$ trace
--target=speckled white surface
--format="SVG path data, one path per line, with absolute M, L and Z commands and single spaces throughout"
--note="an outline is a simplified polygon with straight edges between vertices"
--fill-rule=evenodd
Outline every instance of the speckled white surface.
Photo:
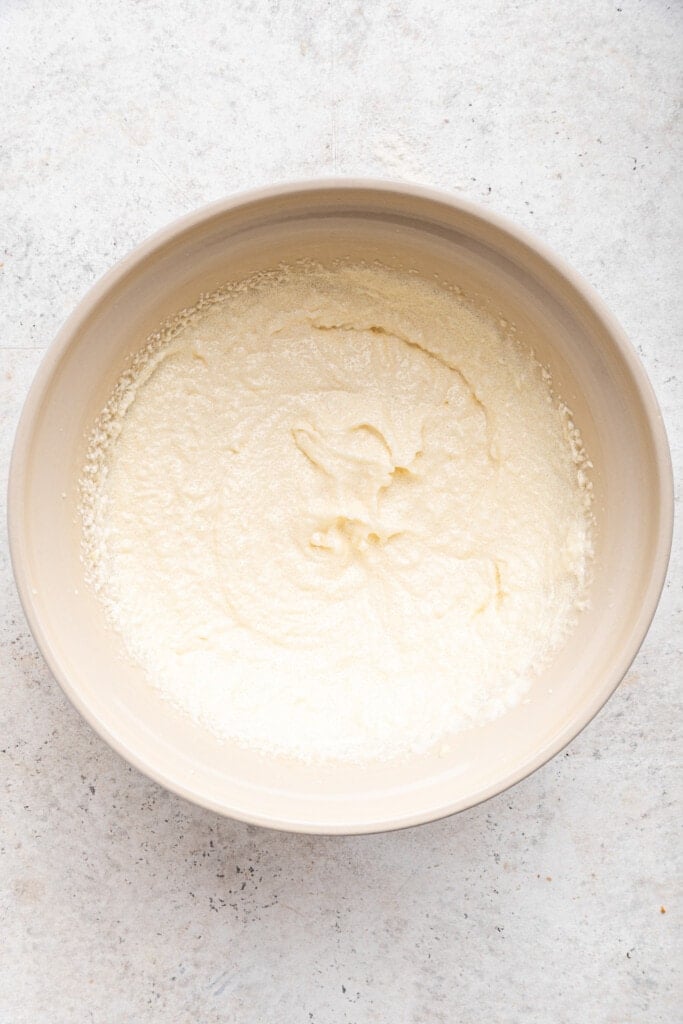
M 393 835 L 346 839 L 283 836 L 217 818 L 168 794 L 128 767 L 94 735 L 67 702 L 42 662 L 20 612 L 4 540 L 0 548 L 2 730 L 0 1021 L 4 1024 L 171 1021 L 175 1024 L 381 1022 L 672 1023 L 683 1001 L 674 949 L 681 942 L 679 753 L 681 677 L 681 548 L 676 549 L 659 613 L 636 664 L 609 705 L 562 756 L 509 793 L 451 820 Z M 425 2 L 175 2 L 6 0 L 0 7 L 0 457 L 4 484 L 16 417 L 43 350 L 62 320 L 96 277 L 148 233 L 198 205 L 238 189 L 281 179 L 337 173 L 402 177 L 454 189 L 509 215 L 553 245 L 598 288 L 638 346 L 662 402 L 680 484 L 682 430 L 680 125 L 682 9 L 674 0 Z

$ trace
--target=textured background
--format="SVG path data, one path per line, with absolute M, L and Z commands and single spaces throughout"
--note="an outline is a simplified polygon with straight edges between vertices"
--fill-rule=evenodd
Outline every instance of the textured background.
M 0 1004 L 1 1024 L 170 1021 L 175 1024 L 329 1022 L 521 1022 L 525 1024 L 673 1022 L 680 1011 L 673 952 L 681 937 L 676 783 L 680 780 L 675 717 L 681 678 L 681 549 L 675 550 L 667 587 L 648 641 L 615 698 L 564 754 L 515 789 L 459 817 L 403 833 L 367 838 L 305 838 L 276 834 L 220 819 L 162 791 L 112 754 L 69 706 L 36 651 L 15 596 L 4 537 L 0 545 L 0 762 L 2 766 Z M 683 10 L 677 0 L 526 0 L 398 2 L 134 0 L 0 0 L 0 473 L 6 475 L 15 421 L 42 352 L 66 315 L 100 273 L 148 234 L 189 209 L 243 187 L 320 174 L 361 174 L 408 178 L 452 189 L 512 217 L 554 246 L 599 289 L 638 347 L 663 406 L 677 467 L 681 465 L 681 91 L 677 62 L 683 40 Z

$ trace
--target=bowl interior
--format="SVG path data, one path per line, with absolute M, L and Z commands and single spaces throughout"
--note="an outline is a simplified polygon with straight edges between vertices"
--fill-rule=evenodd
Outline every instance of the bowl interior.
M 29 397 L 18 435 L 11 481 L 12 552 L 22 597 L 39 644 L 67 693 L 98 731 L 134 764 L 173 789 L 208 807 L 254 822 L 310 831 L 366 831 L 414 823 L 465 807 L 523 776 L 571 738 L 601 705 L 629 666 L 654 609 L 666 562 L 666 509 L 661 508 L 667 485 L 655 405 L 635 357 L 592 301 L 534 247 L 474 210 L 423 194 L 384 189 L 327 187 L 286 190 L 202 212 L 152 241 L 109 273 L 81 304 L 48 354 Z M 123 655 L 120 639 L 107 627 L 100 605 L 84 582 L 79 550 L 78 485 L 90 428 L 129 358 L 161 320 L 227 281 L 304 256 L 326 262 L 340 256 L 398 265 L 449 281 L 514 325 L 552 372 L 556 388 L 573 412 L 594 465 L 597 559 L 591 606 L 567 646 L 531 690 L 528 701 L 495 722 L 457 737 L 447 754 L 417 757 L 401 763 L 359 768 L 307 766 L 268 758 L 217 741 L 164 702 Z

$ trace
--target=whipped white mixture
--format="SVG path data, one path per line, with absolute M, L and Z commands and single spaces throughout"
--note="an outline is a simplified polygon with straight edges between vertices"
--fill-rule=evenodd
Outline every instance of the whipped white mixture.
M 566 410 L 552 394 L 549 376 L 513 333 L 443 286 L 378 266 L 339 266 L 332 270 L 304 265 L 253 279 L 205 298 L 153 337 L 122 379 L 94 431 L 83 479 L 84 558 L 110 618 L 161 694 L 218 735 L 269 752 L 309 759 L 368 761 L 428 750 L 450 733 L 486 722 L 520 701 L 536 673 L 566 636 L 586 599 L 591 553 L 590 482 L 580 440 Z

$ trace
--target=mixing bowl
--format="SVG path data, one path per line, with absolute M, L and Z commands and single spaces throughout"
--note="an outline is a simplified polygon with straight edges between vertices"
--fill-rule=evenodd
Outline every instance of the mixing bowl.
M 471 806 L 505 789 L 544 763 L 584 727 L 618 685 L 639 648 L 654 613 L 664 579 L 671 542 L 672 492 L 670 457 L 658 405 L 637 354 L 595 293 L 545 247 L 496 215 L 452 196 L 402 184 L 356 180 L 328 180 L 280 186 L 231 198 L 189 215 L 151 238 L 107 273 L 82 301 L 50 347 L 32 385 L 18 429 L 11 468 L 9 502 L 11 555 L 20 596 L 35 639 L 65 693 L 97 732 L 128 761 L 171 790 L 207 808 L 249 822 L 301 832 L 350 833 L 386 830 L 428 821 Z M 124 655 L 120 639 L 107 625 L 99 602 L 85 582 L 79 549 L 78 482 L 86 451 L 88 432 L 131 354 L 165 317 L 195 302 L 200 293 L 280 262 L 310 256 L 324 263 L 338 256 L 379 260 L 451 282 L 489 310 L 513 324 L 550 369 L 556 388 L 572 410 L 594 465 L 596 560 L 590 606 L 568 643 L 528 693 L 529 699 L 497 721 L 455 737 L 448 752 L 363 767 L 304 764 L 266 757 L 214 739 L 163 700 Z

